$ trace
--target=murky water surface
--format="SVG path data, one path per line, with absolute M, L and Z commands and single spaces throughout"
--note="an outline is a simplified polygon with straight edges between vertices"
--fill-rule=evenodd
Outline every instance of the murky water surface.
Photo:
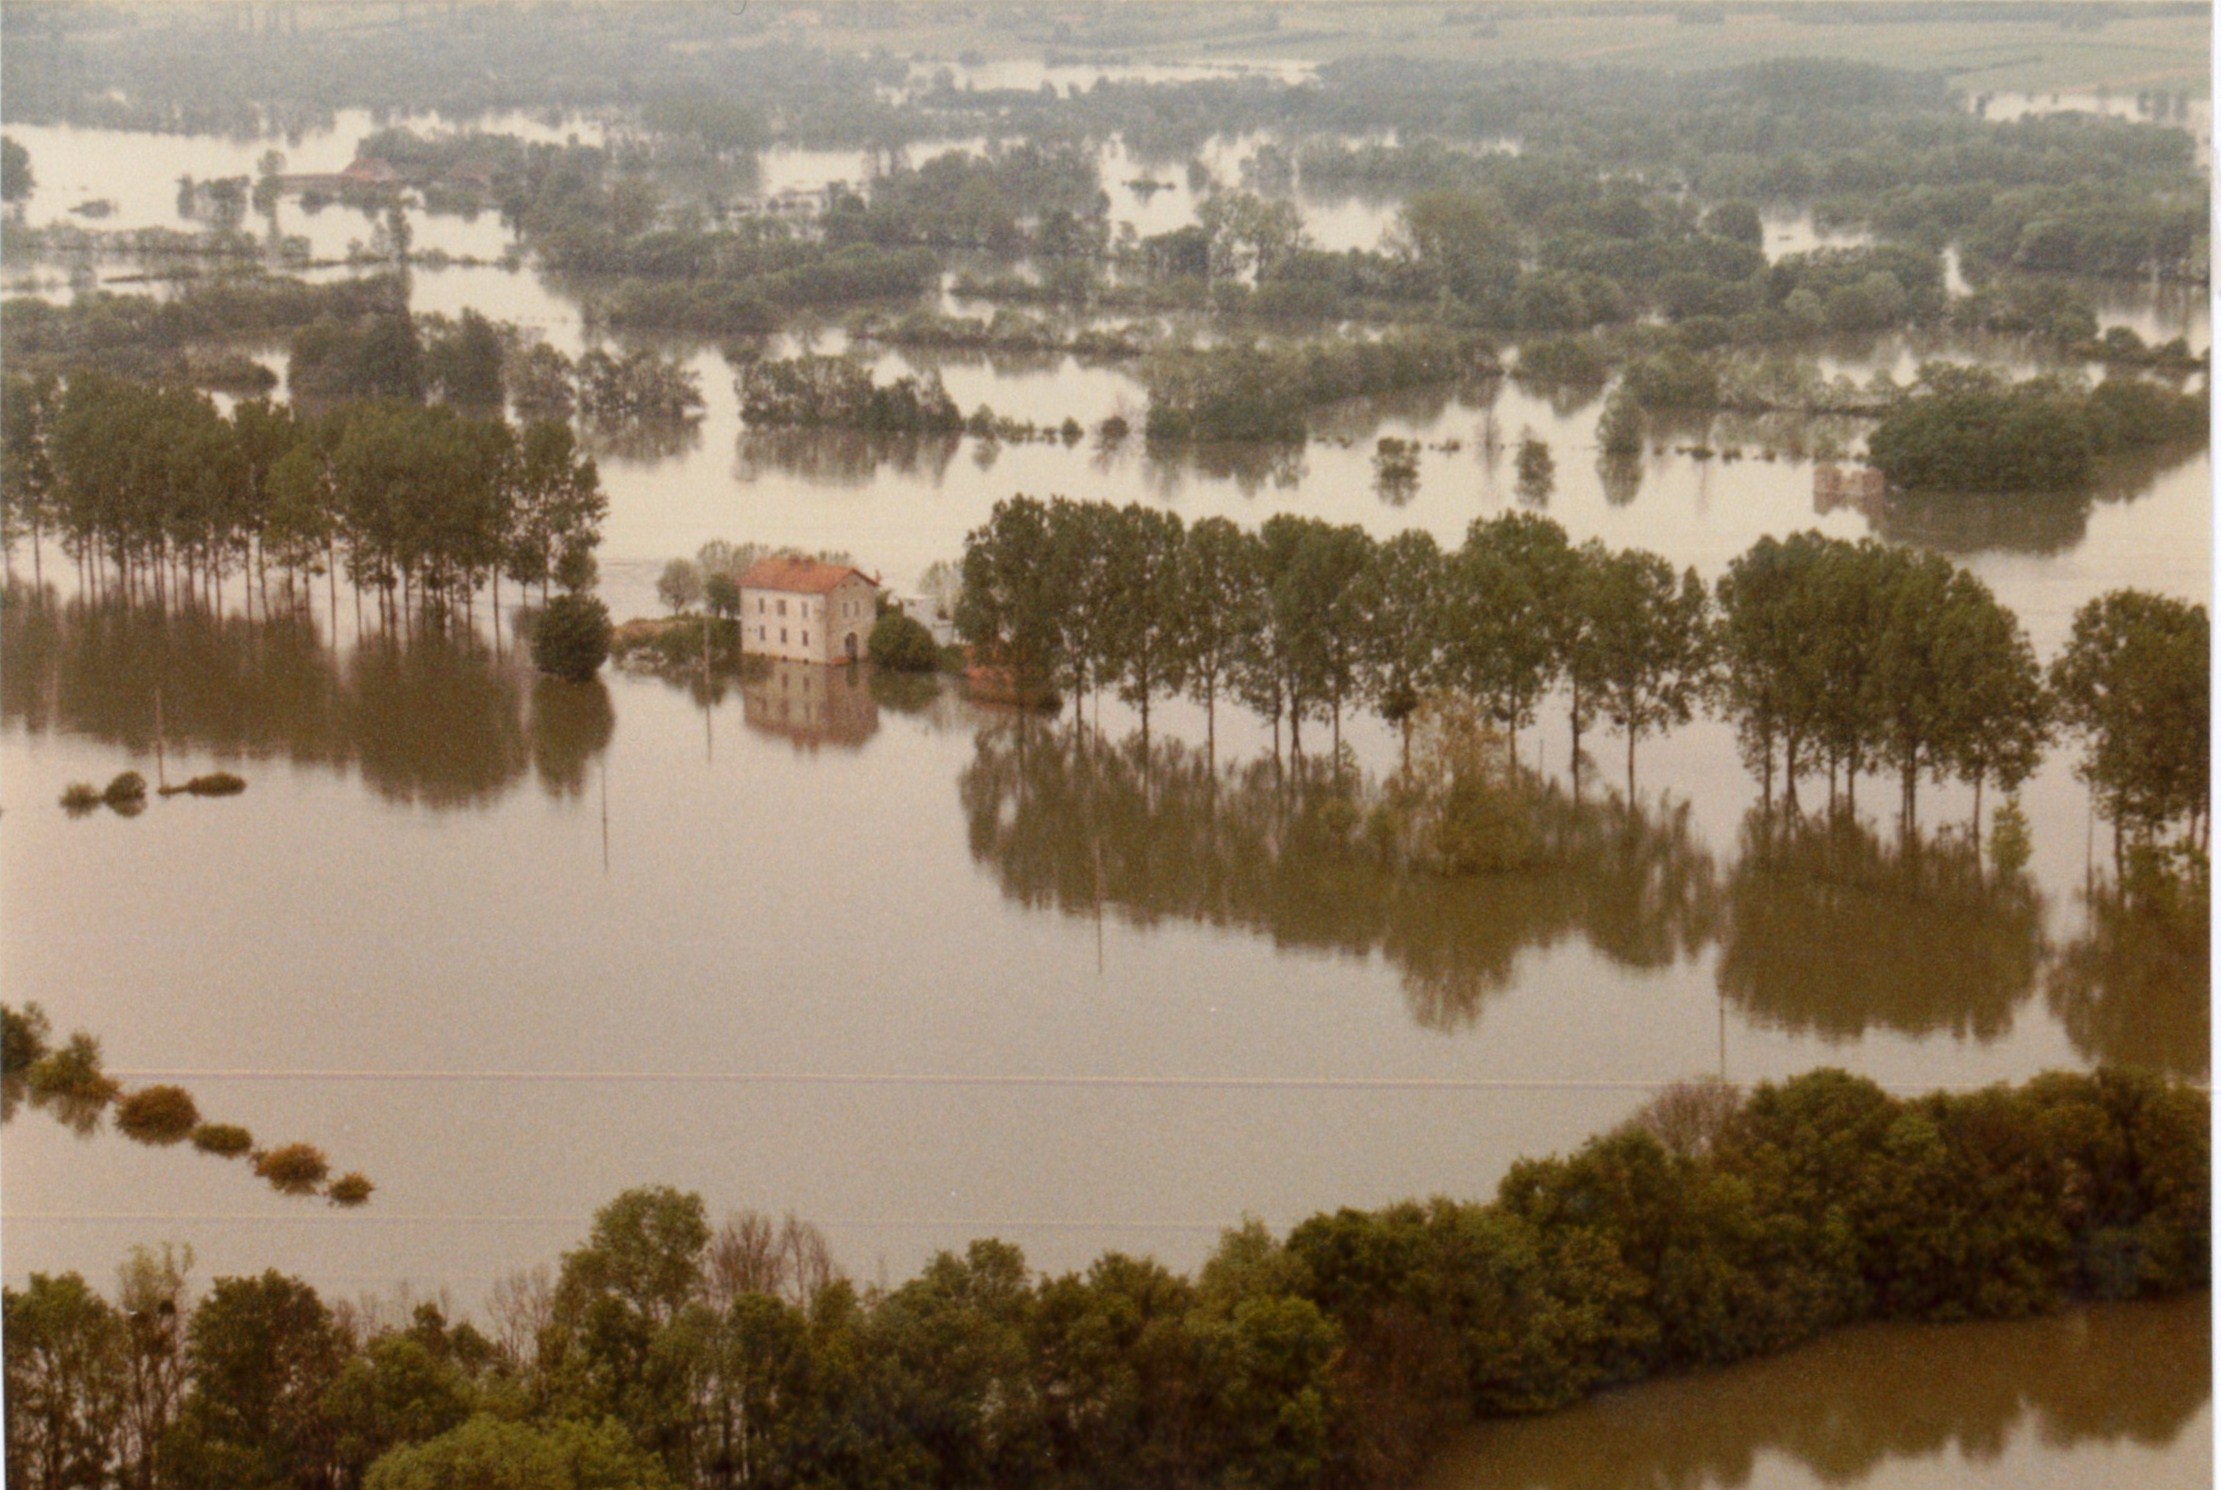
M 2209 1301 L 2203 1296 L 2159 1305 L 2118 1307 L 2028 1323 L 1931 1328 L 1909 1326 L 1856 1329 L 1777 1359 L 1617 1394 L 1558 1415 L 1476 1430 L 1424 1480 L 1426 1490 L 1802 1490 L 1862 1484 L 1966 1490 L 2131 1490 L 2211 1485 L 2213 1474 Z
M 534 682 L 503 625 L 464 636 L 360 636 L 347 592 L 291 620 L 155 617 L 71 602 L 66 560 L 48 553 L 52 601 L 15 589 L 0 627 L 0 898 L 8 995 L 96 1033 L 124 1072 L 181 1072 L 213 1116 L 321 1144 L 381 1187 L 361 1214 L 285 1202 L 218 1160 L 69 1135 L 35 1114 L 7 1129 L 6 1270 L 107 1270 L 133 1241 L 189 1240 L 205 1276 L 281 1263 L 328 1289 L 446 1288 L 468 1306 L 503 1269 L 550 1258 L 617 1189 L 654 1180 L 821 1222 L 852 1271 L 902 1277 L 932 1248 L 996 1231 L 1055 1269 L 1118 1246 L 1189 1266 L 1243 1213 L 1282 1227 L 1321 1207 L 1490 1189 L 1514 1157 L 1571 1148 L 1677 1077 L 1766 1078 L 1834 1063 L 1904 1088 L 1972 1084 L 2117 1059 L 2201 1077 L 2209 1047 L 2205 957 L 2097 928 L 2080 894 L 2096 840 L 2064 751 L 2024 791 L 2037 849 L 2028 894 L 1925 880 L 1876 832 L 1800 843 L 1772 866 L 1745 853 L 1753 792 L 1724 726 L 1703 722 L 1641 748 L 1637 827 L 1569 810 L 1566 861 L 1549 875 L 1401 882 L 1278 833 L 1261 724 L 1222 710 L 1214 777 L 1197 706 L 1159 705 L 1146 753 L 1130 713 L 1106 701 L 1099 742 L 1034 730 L 932 685 L 792 668 L 712 687 L 614 673 L 584 691 Z M 1458 540 L 1469 522 L 1515 505 L 1506 446 L 1532 429 L 1558 456 L 1547 510 L 1576 537 L 1649 548 L 1712 577 L 1761 535 L 1810 528 L 1934 545 L 1976 571 L 2052 654 L 2082 601 L 2121 584 L 2204 598 L 2211 584 L 2210 464 L 2201 452 L 2122 472 L 2097 496 L 1824 510 L 1815 504 L 1809 428 L 1722 422 L 1709 460 L 1675 452 L 1697 433 L 1662 431 L 1632 490 L 1595 468 L 1596 401 L 1498 383 L 1324 410 L 1306 447 L 1153 457 L 1135 445 L 870 441 L 747 432 L 719 351 L 677 342 L 709 403 L 699 429 L 654 456 L 610 452 L 603 592 L 618 616 L 653 613 L 656 568 L 714 536 L 845 550 L 904 589 L 1012 491 L 1136 501 L 1252 524 L 1283 510 Z M 2211 1477 L 2203 1301 L 1990 1330 L 1861 1332 L 1785 1359 L 1489 1431 L 1442 1473 L 1446 1485 L 2189 1484 Z M 251 173 L 261 143 L 21 129 L 41 179 L 34 223 L 96 194 L 119 204 L 108 225 L 176 225 L 175 176 Z M 1127 367 L 870 350 L 882 375 L 935 367 L 959 402 L 1050 425 L 1143 408 Z M 577 305 L 532 272 L 490 265 L 416 271 L 414 306 L 514 320 L 572 352 L 584 345 Z M 70 820 L 53 804 L 64 783 L 156 769 L 156 694 L 166 774 L 237 769 L 246 795 Z M 1122 214 L 1150 233 L 1193 215 L 1186 174 L 1114 151 L 1104 175 Z M 2132 287 L 2106 292 L 2106 321 L 2211 342 L 2203 297 Z M 2029 355 L 1892 340 L 1830 349 L 1828 371 L 1908 373 L 1926 355 Z M 1306 203 L 1313 234 L 1331 246 L 1377 243 L 1391 208 Z M 507 245 L 497 221 L 418 217 L 417 242 L 495 260 Z M 765 190 L 853 179 L 859 157 L 775 152 Z M 1417 492 L 1384 498 L 1371 475 L 1376 439 L 1424 441 Z M 286 145 L 290 169 L 337 169 L 370 121 L 346 115 L 335 130 Z M 372 225 L 332 207 L 281 223 L 335 254 Z M 1566 775 L 1565 715 L 1553 706 L 1522 747 L 1546 774 Z M 1394 763 L 1387 729 L 1355 719 L 1345 729 L 1368 770 Z M 1964 794 L 1925 791 L 1931 829 L 1966 818 Z M 1770 250 L 1820 243 L 1809 222 L 1769 223 Z M 1225 141 L 1212 166 L 1233 180 L 1246 147 Z M 834 330 L 779 347 L 846 345 Z M 1614 780 L 1617 742 L 1590 742 Z

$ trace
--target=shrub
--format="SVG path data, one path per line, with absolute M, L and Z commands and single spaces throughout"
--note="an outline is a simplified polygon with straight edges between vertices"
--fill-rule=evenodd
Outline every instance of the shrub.
M 132 1093 L 117 1102 L 115 1124 L 126 1136 L 143 1143 L 169 1145 L 183 1141 L 193 1133 L 199 1121 L 197 1106 L 189 1093 L 175 1085 L 155 1085 Z
M 19 1011 L 0 1005 L 0 1075 L 15 1076 L 23 1074 L 47 1053 L 50 1028 L 48 1017 L 38 1003 L 32 1001 Z
M 67 786 L 61 794 L 60 805 L 73 816 L 84 814 L 100 804 L 102 799 L 99 791 L 89 783 L 77 782 Z
M 930 672 L 938 665 L 938 650 L 929 629 L 898 610 L 881 616 L 875 624 L 869 638 L 868 651 L 871 662 L 876 666 L 900 672 Z
M 325 1180 L 329 1172 L 328 1159 L 319 1149 L 304 1143 L 293 1143 L 258 1155 L 254 1162 L 254 1172 L 281 1193 L 292 1195 L 312 1194 Z
M 1912 490 L 2014 491 L 2073 491 L 2088 486 L 2101 445 L 2087 395 L 2048 378 L 2013 385 L 1988 370 L 1927 366 L 1914 390 L 1892 407 L 1868 439 L 1869 458 L 1897 488 Z
M 147 784 L 144 777 L 135 771 L 126 771 L 113 778 L 101 795 L 101 800 L 112 807 L 143 803 L 147 795 Z
M 204 1123 L 193 1131 L 190 1139 L 197 1150 L 223 1158 L 233 1158 L 246 1154 L 253 1148 L 251 1133 L 241 1125 Z
M 89 1134 L 96 1127 L 103 1111 L 119 1092 L 119 1085 L 102 1071 L 99 1041 L 82 1032 L 73 1034 L 67 1043 L 38 1059 L 25 1074 L 26 1085 L 33 1105 L 50 1110 L 59 1120 L 80 1134 Z
M 327 1199 L 334 1205 L 350 1208 L 360 1206 L 368 1201 L 376 1186 L 359 1172 L 352 1172 L 331 1182 L 326 1191 Z
M 608 657 L 612 626 L 606 607 L 597 598 L 581 595 L 563 595 L 550 602 L 534 624 L 531 643 L 534 665 L 543 673 L 572 682 L 589 681 Z
M 246 784 L 243 778 L 229 772 L 215 772 L 194 777 L 186 785 L 185 790 L 190 793 L 203 796 L 219 796 L 239 794 L 245 790 Z

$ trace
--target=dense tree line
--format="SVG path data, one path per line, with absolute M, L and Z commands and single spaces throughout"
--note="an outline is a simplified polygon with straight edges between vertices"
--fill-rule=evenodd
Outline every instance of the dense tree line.
M 858 430 L 876 434 L 959 434 L 966 421 L 936 372 L 898 377 L 886 385 L 877 384 L 868 368 L 849 358 L 806 355 L 788 359 L 758 359 L 746 365 L 735 382 L 741 414 L 748 426 L 766 428 L 832 428 Z
M 457 1490 L 489 1484 L 627 1490 L 665 1485 L 1382 1486 L 1403 1483 L 1459 1423 L 1550 1410 L 1617 1384 L 1762 1355 L 1855 1320 L 1999 1318 L 2200 1287 L 2209 1276 L 2208 1115 L 2196 1092 L 2124 1073 L 2058 1074 L 1971 1094 L 1894 1099 L 1867 1080 L 1825 1070 L 1777 1086 L 1676 1088 L 1571 1156 L 1516 1163 L 1489 1204 L 1432 1200 L 1313 1216 L 1278 1238 L 1255 1222 L 1229 1232 L 1193 1277 L 1117 1253 L 1069 1275 L 1036 1276 L 1015 1246 L 987 1239 L 936 1257 L 899 1287 L 859 1288 L 840 1274 L 814 1228 L 743 1212 L 714 1230 L 699 1197 L 664 1188 L 630 1190 L 604 1207 L 556 1273 L 508 1279 L 489 1304 L 489 1333 L 426 1304 L 405 1320 L 341 1312 L 284 1274 L 218 1279 L 196 1300 L 177 1258 L 136 1253 L 112 1302 L 75 1275 L 37 1274 L 5 1294 L 6 1433 L 11 1472 L 30 1490 L 127 1485 Z
M 1637 742 L 1711 709 L 1735 723 L 1743 756 L 1772 804 L 1777 780 L 1794 810 L 1802 781 L 1820 773 L 1854 810 L 1860 774 L 1895 773 L 1903 828 L 1915 829 L 1920 780 L 1958 779 L 1974 786 L 1977 837 L 1984 789 L 2012 791 L 2033 772 L 2054 729 L 2058 704 L 2017 621 L 1976 578 L 1933 553 L 1805 535 L 1759 541 L 1711 589 L 1646 552 L 1573 544 L 1553 521 L 1523 512 L 1475 522 L 1452 553 L 1418 530 L 1379 542 L 1360 528 L 1283 514 L 1248 532 L 1218 518 L 1192 525 L 1156 508 L 1016 497 L 967 538 L 956 625 L 983 665 L 1005 672 L 1019 695 L 1085 697 L 1110 687 L 1147 716 L 1154 699 L 1187 693 L 1212 712 L 1228 696 L 1272 721 L 1276 751 L 1283 719 L 1299 755 L 1305 721 L 1331 722 L 1337 750 L 1344 709 L 1367 708 L 1405 730 L 1430 695 L 1467 699 L 1511 745 L 1556 689 L 1566 698 L 1577 763 L 1584 733 L 1606 722 L 1626 737 L 1628 793 L 1633 794 Z M 2079 714 L 2109 772 L 2137 759 L 2162 786 L 2101 791 L 2101 806 L 2131 834 L 2149 838 L 2164 824 L 2205 821 L 2206 695 L 2189 662 L 2205 612 L 2148 598 L 2109 601 L 2154 660 L 2115 665 L 2155 673 L 2168 657 L 2166 709 Z
M 259 399 L 243 401 L 226 417 L 206 395 L 81 372 L 66 381 L 12 377 L 0 395 L 0 461 L 5 463 L 7 535 L 29 537 L 36 553 L 54 537 L 96 592 L 186 598 L 215 594 L 232 574 L 245 577 L 249 605 L 269 606 L 269 569 L 277 568 L 296 604 L 305 603 L 312 576 L 329 575 L 335 606 L 338 574 L 405 615 L 413 603 L 465 607 L 505 576 L 521 586 L 590 588 L 605 501 L 596 468 L 566 424 L 539 420 L 519 429 L 497 418 L 473 418 L 445 405 L 358 403 L 313 416 Z
M 2110 377 L 2090 389 L 2050 377 L 2014 383 L 1992 369 L 1925 364 L 1915 385 L 1892 399 L 1868 441 L 1869 458 L 1897 486 L 1910 490 L 2011 491 L 2077 491 L 2092 484 L 2100 458 L 2137 447 L 2202 441 L 2207 435 L 2209 398 L 2203 393 L 2181 392 L 2134 377 Z
M 1306 411 L 1319 404 L 1496 371 L 1495 359 L 1486 346 L 1450 333 L 1425 329 L 1399 329 L 1377 338 L 1321 338 L 1281 343 L 1243 343 L 1200 349 L 1167 349 L 1151 355 L 1143 364 L 1142 377 L 1149 399 L 1144 432 L 1153 440 L 1300 440 L 1306 435 Z
M 1863 771 L 1893 770 L 1899 778 L 1901 823 L 1915 824 L 1919 780 L 1955 778 L 1974 785 L 1977 837 L 1983 787 L 1993 782 L 2010 793 L 2034 771 L 2052 731 L 2053 705 L 2034 654 L 2017 621 L 1978 580 L 1940 556 L 1866 541 L 1854 544 L 1809 533 L 1761 541 L 1732 563 L 1719 585 L 1722 702 L 1738 728 L 1740 749 L 1772 802 L 1777 764 L 1791 805 L 1805 774 L 1826 772 L 1832 801 L 1838 772 L 1855 807 L 1856 780 Z M 2173 749 L 2199 748 L 2187 735 Z
M 829 242 L 984 251 L 1010 256 L 1029 252 L 1046 259 L 1100 256 L 1107 244 L 1109 199 L 1101 190 L 1093 152 L 1069 144 L 1045 145 L 1030 143 L 980 154 L 946 151 L 913 168 L 903 162 L 871 182 L 867 198 L 848 191 L 834 197 L 820 223 Z
M 140 378 L 174 378 L 189 368 L 188 352 L 207 344 L 290 336 L 322 320 L 350 325 L 369 319 L 406 316 L 406 295 L 398 278 L 373 276 L 316 283 L 282 276 L 228 275 L 189 285 L 176 295 L 162 297 L 97 290 L 76 295 L 66 306 L 28 297 L 11 300 L 0 322 L 0 356 L 13 374 L 64 373 L 83 366 Z

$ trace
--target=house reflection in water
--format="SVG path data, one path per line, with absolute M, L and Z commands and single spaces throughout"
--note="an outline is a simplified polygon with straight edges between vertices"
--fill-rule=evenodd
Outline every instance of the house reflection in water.
M 1841 508 L 1850 508 L 1875 521 L 1879 521 L 1888 514 L 1889 504 L 1884 473 L 1872 467 L 1856 465 L 1846 467 L 1826 462 L 1815 467 L 1813 474 L 1815 515 L 1824 516 Z
M 869 683 L 869 667 L 830 667 L 790 660 L 769 659 L 753 664 L 742 686 L 743 716 L 748 727 L 814 749 L 823 745 L 860 748 L 878 730 L 878 710 Z

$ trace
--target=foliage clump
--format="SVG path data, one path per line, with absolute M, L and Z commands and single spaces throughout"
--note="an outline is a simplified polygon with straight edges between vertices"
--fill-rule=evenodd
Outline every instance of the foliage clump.
M 2130 447 L 2199 439 L 2207 429 L 2205 399 L 2132 378 L 2110 379 L 2089 391 L 2054 376 L 2013 383 L 1991 369 L 1927 364 L 1915 386 L 1892 404 L 1868 440 L 1869 458 L 1896 487 L 1908 490 L 2019 492 L 2081 491 L 2093 482 L 2100 458 Z
M 148 792 L 148 786 L 144 777 L 136 771 L 125 771 L 114 777 L 101 794 L 101 800 L 112 808 L 126 808 L 144 803 Z
M 216 1123 L 203 1123 L 192 1131 L 191 1142 L 198 1151 L 223 1158 L 234 1158 L 248 1154 L 253 1149 L 253 1140 L 249 1130 L 239 1125 Z
M 589 682 L 608 657 L 613 629 L 605 604 L 589 595 L 567 594 L 556 597 L 541 612 L 532 628 L 531 646 L 534 665 L 541 673 L 570 682 Z
M 119 1132 L 137 1141 L 157 1145 L 174 1145 L 192 1135 L 200 1121 L 197 1106 L 189 1093 L 174 1085 L 156 1085 L 130 1093 L 117 1101 L 114 1119 Z
M 65 1044 L 42 1055 L 26 1072 L 28 1093 L 33 1106 L 45 1109 L 82 1137 L 95 1131 L 107 1107 L 119 1095 L 120 1085 L 103 1071 L 99 1041 L 82 1032 L 75 1032 Z
M 253 1162 L 254 1173 L 281 1193 L 291 1195 L 313 1194 L 329 1174 L 329 1163 L 322 1151 L 307 1143 L 292 1143 L 256 1155 Z
M 358 1207 L 366 1203 L 376 1187 L 360 1172 L 351 1172 L 330 1182 L 325 1191 L 326 1197 L 333 1205 L 348 1208 Z
M 81 816 L 101 804 L 102 798 L 100 791 L 90 783 L 74 782 L 65 787 L 59 799 L 60 806 L 73 816 Z
M 869 657 L 874 666 L 898 672 L 923 673 L 932 671 L 938 666 L 939 651 L 929 630 L 921 623 L 898 610 L 891 610 L 879 617 L 870 634 L 868 646 Z

